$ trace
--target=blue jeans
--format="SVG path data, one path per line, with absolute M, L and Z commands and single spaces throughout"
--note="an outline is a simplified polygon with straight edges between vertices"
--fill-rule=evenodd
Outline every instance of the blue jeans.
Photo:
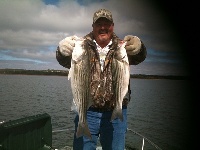
M 83 136 L 78 138 L 77 139 L 74 133 L 73 150 L 96 150 L 97 142 L 98 138 L 99 139 L 103 150 L 124 150 L 125 148 L 125 134 L 127 130 L 127 108 L 125 107 L 124 109 L 124 106 L 122 110 L 123 114 L 123 122 L 119 119 L 118 118 L 112 121 L 113 122 L 110 121 L 112 113 L 112 111 L 101 112 L 95 111 L 97 110 L 93 108 L 89 108 L 87 112 L 87 120 L 91 135 L 92 135 L 92 140 L 91 140 L 87 137 Z M 77 129 L 78 125 L 78 115 L 77 115 L 74 120 L 75 126 L 75 134 Z

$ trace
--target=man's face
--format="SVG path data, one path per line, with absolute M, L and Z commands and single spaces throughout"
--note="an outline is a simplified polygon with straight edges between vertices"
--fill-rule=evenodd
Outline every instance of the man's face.
M 98 44 L 99 43 L 105 43 L 103 42 L 108 43 L 112 38 L 114 26 L 114 23 L 105 18 L 101 17 L 103 18 L 99 18 L 93 25 L 92 24 L 93 28 L 94 37 Z

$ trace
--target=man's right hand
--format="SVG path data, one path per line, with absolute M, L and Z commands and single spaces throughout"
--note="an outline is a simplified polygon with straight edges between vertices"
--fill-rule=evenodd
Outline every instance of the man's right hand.
M 59 42 L 59 50 L 61 54 L 65 56 L 69 56 L 72 55 L 73 50 L 75 45 L 75 41 L 80 38 L 75 35 L 73 36 L 71 36 L 67 37 Z

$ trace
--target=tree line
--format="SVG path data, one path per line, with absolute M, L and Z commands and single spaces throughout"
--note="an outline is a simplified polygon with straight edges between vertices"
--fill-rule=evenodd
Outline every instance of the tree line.
M 18 69 L 0 69 L 0 74 L 13 74 L 30 75 L 49 75 L 64 76 L 68 76 L 68 70 L 54 70 L 50 69 L 46 70 L 34 70 Z M 182 80 L 186 80 L 190 79 L 189 76 L 183 76 L 167 75 L 153 75 L 137 74 L 131 74 L 131 78 L 148 79 L 167 79 Z

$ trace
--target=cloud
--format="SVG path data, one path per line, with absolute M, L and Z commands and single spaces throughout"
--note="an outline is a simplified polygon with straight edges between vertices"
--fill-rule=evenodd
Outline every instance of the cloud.
M 59 41 L 68 36 L 73 35 L 84 36 L 92 30 L 92 20 L 93 14 L 97 9 L 102 8 L 108 9 L 112 12 L 115 25 L 115 32 L 122 40 L 124 36 L 129 34 L 138 36 L 146 45 L 148 52 L 148 56 L 144 63 L 145 64 L 152 61 L 160 63 L 165 63 L 169 64 L 180 58 L 179 55 L 183 50 L 179 47 L 178 35 L 174 30 L 173 25 L 165 12 L 160 9 L 161 3 L 149 2 L 150 1 L 126 0 L 122 1 L 110 0 L 93 1 L 89 0 L 61 0 L 57 1 L 43 0 L 45 1 L 39 0 L 35 1 L 31 0 L 0 0 L 0 55 L 5 56 L 0 58 L 1 63 L 0 68 L 7 68 L 9 62 L 14 64 L 10 66 L 17 67 L 18 64 L 23 68 L 23 63 L 25 69 L 38 68 L 49 69 L 64 69 L 58 63 L 55 58 L 55 51 Z M 154 54 L 160 54 L 166 56 L 157 56 Z M 38 62 L 44 63 L 39 67 Z M 141 71 L 146 69 L 141 67 Z M 15 64 L 16 60 L 20 63 Z M 27 62 L 30 65 L 26 65 Z M 164 68 L 163 71 L 167 71 Z

